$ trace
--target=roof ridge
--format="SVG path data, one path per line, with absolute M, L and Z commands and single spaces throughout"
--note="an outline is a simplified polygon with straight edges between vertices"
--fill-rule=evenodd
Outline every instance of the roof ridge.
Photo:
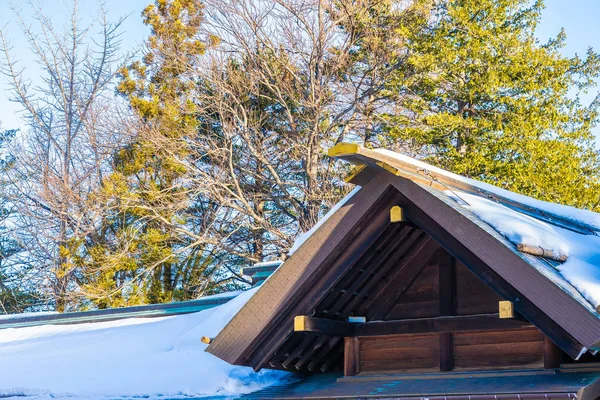
M 386 149 L 367 149 L 357 144 L 347 143 L 340 143 L 328 149 L 329 156 L 343 159 L 358 165 L 366 165 L 387 170 L 395 175 L 404 177 L 415 182 L 428 185 L 440 190 L 456 190 L 485 197 L 514 210 L 544 222 L 582 234 L 600 236 L 600 213 L 555 203 L 551 203 L 513 192 L 478 180 L 453 173 L 406 155 Z M 574 214 L 590 213 L 597 216 L 597 224 L 591 224 L 573 215 L 567 216 L 549 208 L 557 208 L 571 209 Z M 360 171 L 351 177 L 351 181 L 364 171 Z M 539 203 L 537 206 L 531 203 Z M 541 207 L 547 204 L 547 208 Z

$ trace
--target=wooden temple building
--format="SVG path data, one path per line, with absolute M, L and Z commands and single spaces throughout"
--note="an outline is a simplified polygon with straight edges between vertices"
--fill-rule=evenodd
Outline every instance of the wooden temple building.
M 593 400 L 600 398 L 600 313 L 555 270 L 563 260 L 523 251 L 445 193 L 449 189 L 484 195 L 516 211 L 581 234 L 598 234 L 585 224 L 533 208 L 445 175 L 438 175 L 383 153 L 348 144 L 339 144 L 330 150 L 330 156 L 340 157 L 357 165 L 348 182 L 362 187 L 317 228 L 269 278 L 208 347 L 207 351 L 231 364 L 296 372 L 301 378 L 284 386 L 268 388 L 246 396 L 255 399 L 382 398 L 409 399 L 566 399 Z

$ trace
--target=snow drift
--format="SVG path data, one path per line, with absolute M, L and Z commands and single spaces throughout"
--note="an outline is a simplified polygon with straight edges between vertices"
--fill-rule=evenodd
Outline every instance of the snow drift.
M 557 267 L 561 275 L 572 285 L 595 307 L 600 306 L 600 237 L 595 235 L 583 235 L 536 219 L 484 198 L 457 191 L 447 191 L 446 194 L 471 211 L 480 219 L 488 224 L 514 244 L 523 243 L 533 246 L 539 246 L 554 252 L 555 255 L 562 254 L 569 256 L 567 261 Z
M 97 399 L 137 397 L 160 398 L 199 397 L 207 395 L 233 395 L 251 392 L 275 383 L 289 379 L 289 374 L 265 370 L 255 374 L 250 368 L 233 366 L 205 352 L 206 345 L 200 342 L 200 336 L 214 337 L 229 321 L 254 293 L 257 288 L 243 293 L 224 305 L 192 314 L 148 319 L 136 318 L 116 321 L 71 325 L 52 325 L 0 330 L 0 397 L 29 395 L 38 398 L 54 398 L 61 397 Z

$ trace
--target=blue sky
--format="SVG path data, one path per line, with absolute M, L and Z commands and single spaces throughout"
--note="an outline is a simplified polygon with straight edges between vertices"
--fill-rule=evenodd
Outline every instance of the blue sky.
M 597 20 L 600 13 L 600 0 L 546 0 L 546 8 L 542 16 L 542 20 L 537 30 L 537 36 L 544 42 L 550 37 L 555 36 L 563 26 L 567 34 L 567 45 L 564 49 L 565 55 L 583 54 L 589 46 L 600 52 L 600 25 Z M 123 25 L 123 49 L 127 51 L 134 49 L 142 43 L 148 32 L 147 28 L 142 24 L 140 15 L 142 10 L 152 0 L 105 0 L 106 6 L 112 19 L 116 20 L 120 17 L 128 16 Z M 10 9 L 12 4 L 21 5 L 27 17 L 28 9 L 24 0 L 0 0 L 0 26 L 5 28 L 13 43 L 15 56 L 35 74 L 35 64 L 29 55 L 28 46 L 24 41 L 14 20 L 13 14 Z M 20 120 L 17 105 L 9 101 L 7 90 L 6 79 L 3 75 L 0 79 L 0 117 L 1 127 L 5 129 L 23 127 Z M 34 0 L 34 4 L 41 4 L 43 8 L 58 24 L 63 22 L 66 9 L 64 0 Z M 99 0 L 79 0 L 81 16 L 84 20 L 89 20 L 96 9 Z M 597 93 L 593 92 L 582 98 L 586 102 L 590 102 Z M 596 134 L 600 145 L 600 127 L 596 127 Z

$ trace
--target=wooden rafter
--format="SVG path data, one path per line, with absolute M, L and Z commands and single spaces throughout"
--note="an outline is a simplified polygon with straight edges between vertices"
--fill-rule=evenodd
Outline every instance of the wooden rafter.
M 399 247 L 404 239 L 416 232 L 414 227 L 406 225 L 392 225 L 369 251 L 369 253 L 355 265 L 348 269 L 342 278 L 336 284 L 334 291 L 323 300 L 317 307 L 317 314 L 330 316 L 339 315 L 339 311 L 357 294 L 356 290 L 364 284 L 364 282 L 372 272 L 394 252 L 399 251 Z
M 410 255 L 403 258 L 399 264 L 394 269 L 390 271 L 384 285 L 370 297 L 370 302 L 365 306 L 369 319 L 376 320 L 384 319 L 393 307 L 439 248 L 439 246 L 431 237 L 424 235 L 420 241 L 412 246 Z

